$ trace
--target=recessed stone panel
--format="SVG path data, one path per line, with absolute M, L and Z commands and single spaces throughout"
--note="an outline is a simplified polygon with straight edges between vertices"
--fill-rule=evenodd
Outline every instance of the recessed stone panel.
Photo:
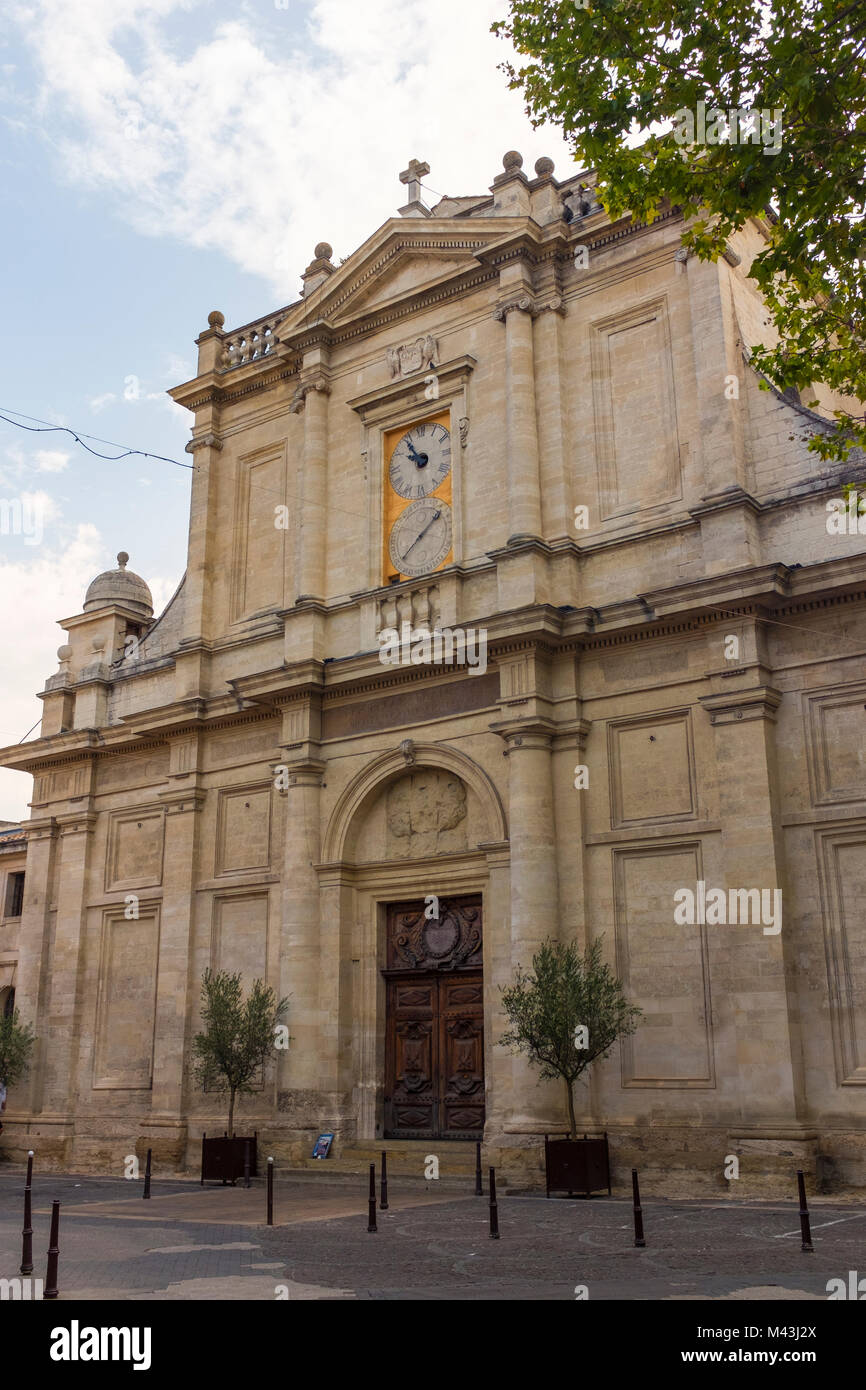
M 164 843 L 164 811 L 160 808 L 113 814 L 109 826 L 105 880 L 106 891 L 157 886 L 162 883 Z
M 648 847 L 614 850 L 614 866 L 617 966 L 629 1001 L 645 1012 L 636 1033 L 622 1042 L 622 1074 L 624 1087 L 657 1087 L 703 1088 L 715 1085 L 706 926 L 677 924 L 674 920 L 676 889 L 694 887 L 702 877 L 700 845 L 696 841 L 663 848 Z
M 866 1085 L 866 911 L 866 822 L 817 833 L 820 869 L 820 883 L 830 1004 L 839 1083 Z
M 290 504 L 286 489 L 286 458 L 284 446 L 246 456 L 239 461 L 235 516 L 235 535 L 232 606 L 232 618 L 239 619 L 281 607 L 284 599 L 284 565 L 287 528 L 275 525 L 277 507 Z M 294 529 L 290 508 L 289 525 Z
M 810 777 L 813 801 L 818 804 L 866 800 L 866 682 L 859 682 L 807 694 L 807 712 Z
M 611 828 L 635 824 L 692 818 L 697 815 L 696 778 L 690 712 L 682 711 L 630 720 L 614 721 L 608 724 L 608 754 L 611 794 Z
M 269 786 L 223 790 L 220 794 L 217 819 L 217 840 L 216 871 L 218 875 L 246 870 L 267 868 L 270 861 L 271 790 Z
M 679 499 L 683 494 L 676 414 L 674 378 L 667 301 L 663 297 L 593 325 L 591 345 L 596 444 L 602 518 L 625 515 Z
M 269 915 L 269 897 L 267 892 L 244 892 L 215 897 L 213 906 L 212 961 L 214 970 L 242 973 L 244 980 L 244 990 L 248 990 L 254 979 L 266 977 Z
M 152 1072 L 159 938 L 159 908 L 147 909 L 141 904 L 138 920 L 126 920 L 122 910 L 106 911 L 103 921 L 98 990 L 93 1089 L 149 1089 L 152 1084 Z

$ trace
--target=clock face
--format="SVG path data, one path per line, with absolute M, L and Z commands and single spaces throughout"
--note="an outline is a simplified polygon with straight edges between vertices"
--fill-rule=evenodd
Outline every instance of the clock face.
M 451 444 L 449 431 L 441 423 L 426 423 L 415 426 L 400 439 L 391 456 L 389 475 L 392 488 L 405 499 L 418 499 L 428 496 L 445 480 L 451 468 Z
M 391 562 L 398 573 L 414 578 L 436 569 L 450 551 L 452 544 L 452 525 L 451 508 L 438 497 L 414 502 L 402 512 L 391 530 L 389 545 Z

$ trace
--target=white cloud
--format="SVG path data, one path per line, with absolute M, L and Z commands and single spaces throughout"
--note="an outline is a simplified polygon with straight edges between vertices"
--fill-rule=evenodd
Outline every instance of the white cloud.
M 24 489 L 21 485 L 31 478 L 34 473 L 57 473 L 65 471 L 72 456 L 69 452 L 58 450 L 35 450 L 29 452 L 16 446 L 7 446 L 4 461 L 0 463 L 0 486 L 10 489 L 18 495 L 32 498 L 39 497 L 48 502 L 47 494 Z
M 67 179 L 115 195 L 118 208 L 143 232 L 223 251 L 245 270 L 265 277 L 278 304 L 296 298 L 299 277 L 320 238 L 333 243 L 336 257 L 348 256 L 405 198 L 396 176 L 412 156 L 428 160 L 432 188 L 453 194 L 486 193 L 507 147 L 521 148 L 529 170 L 538 154 L 552 154 L 562 175 L 572 170 L 559 132 L 533 132 L 523 112 L 523 102 L 496 67 L 510 52 L 488 29 L 506 8 L 501 0 L 317 0 L 294 4 L 281 31 L 277 9 L 264 13 L 180 0 L 68 0 L 61 6 L 43 0 L 27 9 L 25 36 L 36 52 L 42 76 L 42 123 L 60 150 Z M 250 305 L 251 316 L 268 306 Z
M 8 683 L 0 708 L 0 745 L 16 743 L 41 716 L 41 703 L 35 696 L 57 668 L 56 649 L 65 639 L 57 620 L 80 611 L 88 583 L 102 567 L 103 549 L 98 529 L 90 523 L 80 525 L 69 544 L 54 549 L 45 544 L 14 559 L 0 555 L 0 593 L 14 596 L 14 601 L 4 604 L 4 644 L 8 660 L 14 659 L 15 680 Z M 16 820 L 30 813 L 25 808 L 33 787 L 29 777 L 0 768 L 0 819 Z
M 38 471 L 54 473 L 64 471 L 67 467 L 71 457 L 70 453 L 58 450 L 37 450 L 33 456 L 34 465 Z
M 116 400 L 116 396 L 114 392 L 107 392 L 90 399 L 89 404 L 90 409 L 95 413 L 99 413 L 108 405 Z

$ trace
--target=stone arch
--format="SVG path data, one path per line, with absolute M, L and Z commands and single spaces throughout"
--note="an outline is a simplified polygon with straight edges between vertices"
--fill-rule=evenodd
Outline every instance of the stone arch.
M 325 833 L 322 858 L 324 863 L 341 862 L 345 857 L 351 829 L 360 813 L 383 788 L 417 766 L 444 770 L 460 778 L 476 795 L 486 822 L 488 838 L 491 842 L 502 842 L 508 839 L 507 821 L 500 796 L 489 775 L 468 756 L 446 745 L 414 743 L 411 750 L 411 761 L 399 748 L 379 756 L 359 772 L 340 795 Z

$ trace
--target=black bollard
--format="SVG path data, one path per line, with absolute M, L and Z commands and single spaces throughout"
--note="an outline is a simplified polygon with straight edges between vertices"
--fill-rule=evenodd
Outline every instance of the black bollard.
M 376 1178 L 375 1163 L 369 1164 L 369 1189 L 368 1212 L 368 1225 L 367 1229 L 368 1233 L 377 1233 L 376 1214 Z
M 251 1185 L 250 1180 L 250 1143 L 248 1139 L 244 1139 L 244 1188 L 249 1189 Z
M 206 1132 L 203 1132 L 202 1139 L 201 1177 L 201 1185 L 204 1186 L 205 1154 L 205 1150 Z
M 144 1182 L 143 1199 L 150 1199 L 151 1195 L 151 1177 L 152 1151 L 149 1147 L 147 1151 L 145 1175 Z
M 34 1152 L 28 1150 L 28 1158 L 26 1182 L 24 1193 L 24 1224 L 22 1234 L 22 1260 L 19 1272 L 23 1275 L 31 1275 L 33 1270 L 32 1239 L 33 1235 L 32 1222 L 32 1196 L 31 1189 Z
M 497 1240 L 500 1238 L 498 1220 L 498 1207 L 496 1197 L 495 1174 L 495 1168 L 489 1167 L 489 1202 L 490 1238 Z
M 52 1300 L 58 1297 L 59 1226 L 60 1210 L 60 1201 L 55 1199 L 52 1204 L 52 1209 L 46 1278 L 43 1294 L 43 1300 Z
M 633 1200 L 635 1237 L 634 1244 L 636 1248 L 645 1248 L 646 1243 L 644 1236 L 637 1169 L 632 1169 Z
M 273 1226 L 273 1185 L 274 1163 L 273 1157 L 268 1157 L 267 1162 L 267 1226 Z
M 800 1209 L 799 1213 L 801 1229 L 801 1251 L 807 1253 L 813 1253 L 810 1225 L 810 1221 L 807 1203 L 803 1170 L 798 1170 L 797 1174 Z
M 481 1143 L 476 1141 L 476 1158 L 475 1181 L 475 1195 L 483 1195 L 481 1155 Z
M 388 1209 L 387 1181 L 387 1154 L 383 1150 L 382 1155 L 381 1180 L 381 1188 L 380 1209 L 384 1211 Z

